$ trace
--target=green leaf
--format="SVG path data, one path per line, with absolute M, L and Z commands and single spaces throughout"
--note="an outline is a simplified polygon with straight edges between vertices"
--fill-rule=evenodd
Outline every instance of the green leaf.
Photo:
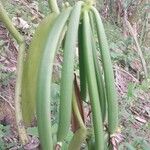
M 38 131 L 37 127 L 29 127 L 31 128 L 27 128 L 27 133 L 30 135 L 38 137 L 39 135 L 38 136 Z
M 136 150 L 131 144 L 127 143 L 123 144 L 119 146 L 119 150 L 125 150 L 123 149 L 130 150 Z
M 0 124 L 0 138 L 2 138 L 5 134 L 3 130 L 4 128 L 4 126 Z
M 150 148 L 150 144 L 143 139 L 144 138 L 138 137 L 134 140 L 134 141 L 132 145 L 134 145 L 134 147 L 136 147 L 137 149 L 137 147 L 142 149 L 143 150 L 149 150 Z

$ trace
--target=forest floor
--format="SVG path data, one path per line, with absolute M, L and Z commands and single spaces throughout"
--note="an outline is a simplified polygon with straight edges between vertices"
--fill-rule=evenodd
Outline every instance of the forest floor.
M 139 58 L 135 53 L 135 46 L 133 43 L 133 40 L 128 39 L 129 41 L 123 39 L 123 35 L 121 29 L 113 24 L 113 26 L 108 19 L 104 21 L 105 23 L 105 27 L 111 49 L 111 53 L 113 60 L 114 66 L 114 70 L 116 82 L 116 88 L 118 89 L 119 105 L 119 125 L 123 139 L 122 143 L 128 143 L 136 145 L 137 149 L 142 149 L 144 150 L 143 145 L 147 145 L 150 141 L 150 78 L 144 79 L 142 70 L 142 66 Z M 20 143 L 18 141 L 17 128 L 16 130 L 15 119 L 14 96 L 14 90 L 16 75 L 16 66 L 17 62 L 18 46 L 2 23 L 0 21 L 0 150 L 8 149 L 13 150 L 21 149 Z M 28 46 L 32 38 L 34 32 L 39 23 L 42 19 L 48 12 L 48 6 L 46 1 L 33 1 L 32 3 L 28 1 L 8 0 L 1 0 L 3 3 L 10 17 L 22 35 L 24 35 L 27 44 Z M 147 67 L 149 71 L 150 65 L 148 61 L 150 58 L 150 47 L 146 46 L 144 53 L 145 59 L 147 62 Z M 28 133 L 32 136 L 37 136 L 37 130 L 36 126 L 28 127 Z M 56 95 L 52 96 L 54 101 L 52 105 L 55 105 L 55 102 L 58 97 L 58 86 L 54 86 L 54 88 Z M 57 79 L 60 73 L 60 69 L 56 67 L 56 74 L 55 76 Z M 131 42 L 132 44 L 128 44 Z

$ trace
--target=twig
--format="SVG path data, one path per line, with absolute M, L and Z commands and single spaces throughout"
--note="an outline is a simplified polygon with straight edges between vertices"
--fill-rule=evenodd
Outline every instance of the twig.
M 14 106 L 4 97 L 1 95 L 0 96 L 1 98 L 8 103 L 10 107 L 14 110 L 15 110 Z
M 36 9 L 31 8 L 24 0 L 20 0 L 22 1 L 18 1 L 27 7 L 30 11 L 32 10 L 39 15 L 40 19 L 41 18 L 45 17 L 39 12 L 34 10 Z
M 118 89 L 121 93 L 122 96 L 124 93 L 117 83 L 115 81 L 115 84 Z
M 48 0 L 49 5 L 49 9 L 50 8 L 52 12 L 59 13 L 59 8 L 57 4 L 57 1 L 55 0 Z
M 126 18 L 125 22 L 128 28 L 130 33 L 134 40 L 137 48 L 138 53 L 140 57 L 143 68 L 145 75 L 146 79 L 148 76 L 147 69 L 145 60 L 143 56 L 142 50 L 141 49 L 136 35 L 133 28 L 128 20 Z
M 15 104 L 16 116 L 16 120 L 18 128 L 19 135 L 23 145 L 26 145 L 28 142 L 28 138 L 25 127 L 24 127 L 22 114 L 21 105 L 21 93 L 22 87 L 21 89 L 22 84 L 22 80 L 23 68 L 23 61 L 24 55 L 25 45 L 24 43 L 20 43 L 22 44 L 18 44 L 20 45 L 20 49 L 18 54 L 17 67 L 17 76 L 16 80 L 15 95 Z
M 16 40 L 19 45 L 20 50 L 19 50 L 18 54 L 17 73 L 16 83 L 15 92 L 15 109 L 16 121 L 18 129 L 20 139 L 23 145 L 26 145 L 28 142 L 29 141 L 28 138 L 25 127 L 24 127 L 22 114 L 21 105 L 21 93 L 22 79 L 23 67 L 23 63 L 25 47 L 24 38 L 22 36 L 16 29 L 12 23 L 9 17 L 8 16 L 6 11 L 3 7 L 1 3 L 0 4 L 0 22 L 1 20 L 12 35 Z
M 136 78 L 131 74 L 125 70 L 121 68 L 114 66 L 116 67 L 112 67 L 116 70 L 118 70 L 125 73 L 131 77 L 135 82 L 139 83 L 138 79 Z

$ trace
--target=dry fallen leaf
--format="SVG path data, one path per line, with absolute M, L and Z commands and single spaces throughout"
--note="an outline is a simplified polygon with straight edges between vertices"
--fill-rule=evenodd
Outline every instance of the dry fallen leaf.
M 28 29 L 30 27 L 27 22 L 20 17 L 13 17 L 12 20 L 13 23 L 17 28 L 22 29 Z
M 147 121 L 145 119 L 141 118 L 138 116 L 137 116 L 134 118 L 138 121 L 142 123 L 146 123 Z

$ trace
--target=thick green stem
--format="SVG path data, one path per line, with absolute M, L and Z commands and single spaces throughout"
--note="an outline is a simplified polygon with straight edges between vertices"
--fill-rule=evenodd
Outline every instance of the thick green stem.
M 22 114 L 21 105 L 21 91 L 22 81 L 23 65 L 24 53 L 25 49 L 25 45 L 26 44 L 22 43 L 20 44 L 20 48 L 18 56 L 17 73 L 16 85 L 15 90 L 15 107 L 16 121 L 18 129 L 20 139 L 23 145 L 27 144 L 28 142 L 28 138 L 25 127 L 24 127 Z
M 23 65 L 24 53 L 25 49 L 25 45 L 23 37 L 20 34 L 16 29 L 12 23 L 9 17 L 8 16 L 6 11 L 3 7 L 1 3 L 0 4 L 0 19 L 4 24 L 9 31 L 16 40 L 19 45 L 18 59 L 17 68 L 17 74 L 15 90 L 15 107 L 16 121 L 18 129 L 20 139 L 23 145 L 27 144 L 28 142 L 28 138 L 23 122 L 21 106 L 21 89 L 22 81 Z
M 96 4 L 96 0 L 84 0 L 86 4 L 91 6 Z
M 49 7 L 53 13 L 54 12 L 59 13 L 59 8 L 57 4 L 57 1 L 55 0 L 48 0 L 49 6 Z
M 12 35 L 16 40 L 18 44 L 21 43 L 22 43 L 23 39 L 23 38 L 20 34 L 16 29 L 12 23 L 9 17 L 8 16 L 6 11 L 3 7 L 0 1 L 0 22 L 1 20 Z
M 86 138 L 87 133 L 86 128 L 82 128 L 82 127 L 78 129 L 75 133 L 69 145 L 68 150 L 80 150 L 81 148 L 82 143 L 83 143 Z

